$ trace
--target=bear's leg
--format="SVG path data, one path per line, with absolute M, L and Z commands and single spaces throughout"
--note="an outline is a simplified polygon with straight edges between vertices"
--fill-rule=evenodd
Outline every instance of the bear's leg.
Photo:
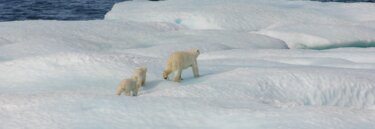
M 141 85 L 143 86 L 145 84 L 146 76 L 142 78 L 142 84 Z
M 195 63 L 192 65 L 192 69 L 194 76 L 195 77 L 199 77 L 199 74 L 198 67 L 197 63 Z
M 133 96 L 137 96 L 138 94 L 138 88 L 136 88 L 131 92 L 133 92 Z
M 141 84 L 139 83 L 134 84 L 134 87 L 132 88 L 132 92 L 133 94 L 131 95 L 136 96 L 138 95 L 139 88 L 140 90 Z
M 123 91 L 119 89 L 118 89 L 116 93 L 116 95 L 120 96 Z
M 176 82 L 180 82 L 181 79 L 182 69 L 178 68 L 178 69 L 179 70 L 175 71 L 174 75 L 175 73 L 174 78 L 175 83 Z
M 123 86 L 120 84 L 117 89 L 116 94 L 117 95 L 121 95 L 121 94 L 124 90 Z
M 131 96 L 131 91 L 128 89 L 125 90 L 125 95 L 127 96 Z
M 136 88 L 137 86 L 138 88 L 142 86 L 142 80 L 141 79 L 143 78 L 139 78 L 139 80 L 137 80 L 136 84 Z

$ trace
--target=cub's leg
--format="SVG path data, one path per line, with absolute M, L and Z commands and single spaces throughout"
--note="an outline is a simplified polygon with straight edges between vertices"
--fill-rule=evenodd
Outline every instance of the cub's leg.
M 131 92 L 133 92 L 133 96 L 137 96 L 138 94 L 138 88 L 136 88 Z
M 117 90 L 116 95 L 120 96 L 122 94 L 123 90 L 123 89 L 119 87 Z
M 118 95 L 118 96 L 122 94 L 125 90 L 125 84 L 122 82 L 121 81 L 117 88 L 116 95 Z
M 126 88 L 128 89 L 125 89 L 125 95 L 127 96 L 131 96 L 131 92 L 130 89 Z
M 146 76 L 144 76 L 142 82 L 141 86 L 142 84 L 142 86 L 145 85 Z

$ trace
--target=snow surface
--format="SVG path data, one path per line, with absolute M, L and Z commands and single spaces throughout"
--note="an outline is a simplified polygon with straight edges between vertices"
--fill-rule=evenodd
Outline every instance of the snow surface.
M 10 129 L 19 128 L 41 128 L 56 129 L 77 128 L 81 129 L 104 128 L 152 129 L 156 128 L 169 129 L 183 128 L 210 129 L 315 129 L 319 128 L 334 129 L 373 129 L 375 125 L 375 48 L 368 47 L 374 45 L 375 21 L 375 5 L 367 3 L 324 3 L 304 1 L 264 0 L 235 0 L 231 1 L 221 0 L 212 1 L 204 0 L 180 0 L 152 2 L 141 0 L 118 3 L 106 16 L 106 20 L 84 21 L 25 21 L 0 23 L 0 128 Z M 200 48 L 202 52 L 198 59 L 201 77 L 193 79 L 191 69 L 185 70 L 182 75 L 184 79 L 181 83 L 162 80 L 161 74 L 164 68 L 166 59 L 172 51 L 189 49 L 193 47 Z M 147 83 L 138 97 L 115 96 L 115 90 L 121 79 L 129 77 L 136 66 L 148 66 Z
M 213 2 L 212 0 L 173 0 L 158 2 L 147 2 L 139 0 L 140 1 L 118 3 L 114 6 L 110 12 L 106 14 L 105 19 L 111 19 L 127 21 L 150 22 L 149 21 L 174 23 L 179 24 L 188 28 L 198 30 L 203 29 L 249 31 L 262 34 L 285 41 L 290 48 L 334 48 L 344 46 L 357 46 L 352 43 L 360 42 L 360 46 L 375 46 L 375 4 L 363 3 L 326 3 L 306 1 L 268 0 L 237 0 L 233 1 L 223 0 L 217 0 Z

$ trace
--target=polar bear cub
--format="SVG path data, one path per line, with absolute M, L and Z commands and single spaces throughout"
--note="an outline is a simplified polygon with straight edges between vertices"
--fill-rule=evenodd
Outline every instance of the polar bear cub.
M 122 80 L 119 85 L 117 89 L 116 95 L 120 95 L 124 92 L 126 96 L 137 96 L 139 87 L 139 85 L 137 85 L 137 79 L 133 77 L 134 78 L 124 79 Z
M 137 67 L 133 74 L 133 78 L 134 76 L 137 80 L 137 85 L 144 86 L 146 80 L 146 76 L 147 68 L 145 67 Z
M 147 68 L 145 67 L 137 67 L 133 74 L 131 78 L 122 80 L 119 85 L 117 89 L 116 95 L 120 95 L 124 92 L 126 96 L 137 96 L 139 88 L 145 84 Z
M 167 80 L 170 73 L 173 72 L 174 74 L 174 81 L 179 82 L 181 79 L 182 70 L 187 68 L 192 67 L 192 72 L 193 70 L 194 77 L 199 77 L 199 73 L 198 69 L 197 58 L 198 57 L 200 53 L 199 49 L 195 48 L 192 49 L 188 51 L 179 51 L 172 53 L 168 60 L 167 59 L 167 64 L 165 69 L 163 73 L 163 77 L 166 81 Z

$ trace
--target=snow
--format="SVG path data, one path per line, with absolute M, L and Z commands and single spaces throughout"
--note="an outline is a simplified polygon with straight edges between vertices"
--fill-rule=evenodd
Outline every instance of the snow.
M 179 24 L 190 29 L 199 30 L 203 29 L 224 30 L 249 31 L 262 34 L 285 41 L 290 48 L 335 48 L 345 46 L 353 46 L 352 43 L 361 42 L 365 46 L 374 46 L 375 36 L 375 5 L 367 3 L 327 3 L 303 1 L 269 0 L 254 0 L 249 2 L 248 0 L 240 0 L 230 1 L 220 0 L 213 2 L 210 0 L 202 0 L 198 2 L 193 0 L 172 0 L 174 1 L 151 2 L 139 1 L 119 3 L 114 6 L 110 12 L 105 15 L 105 19 L 112 20 L 147 22 L 153 21 L 156 22 L 166 22 Z
M 323 128 L 346 129 L 372 129 L 375 125 L 375 53 L 374 42 L 375 5 L 368 3 L 324 3 L 305 1 L 265 0 L 236 0 L 232 1 L 182 0 L 151 2 L 143 0 L 136 0 L 116 4 L 106 16 L 106 20 L 80 21 L 21 21 L 0 23 L 0 128 L 14 129 L 19 128 L 46 128 L 63 129 L 68 128 L 151 129 L 155 128 L 172 129 L 180 128 L 215 129 L 246 129 L 250 128 L 265 129 L 310 129 Z M 190 69 L 185 70 L 182 76 L 184 80 L 180 83 L 163 80 L 161 76 L 167 58 L 170 53 L 177 50 L 185 50 L 194 47 L 199 48 L 202 52 L 198 59 L 201 77 L 194 78 Z M 115 92 L 120 80 L 129 77 L 137 66 L 148 66 L 147 80 L 138 97 L 116 96 Z

